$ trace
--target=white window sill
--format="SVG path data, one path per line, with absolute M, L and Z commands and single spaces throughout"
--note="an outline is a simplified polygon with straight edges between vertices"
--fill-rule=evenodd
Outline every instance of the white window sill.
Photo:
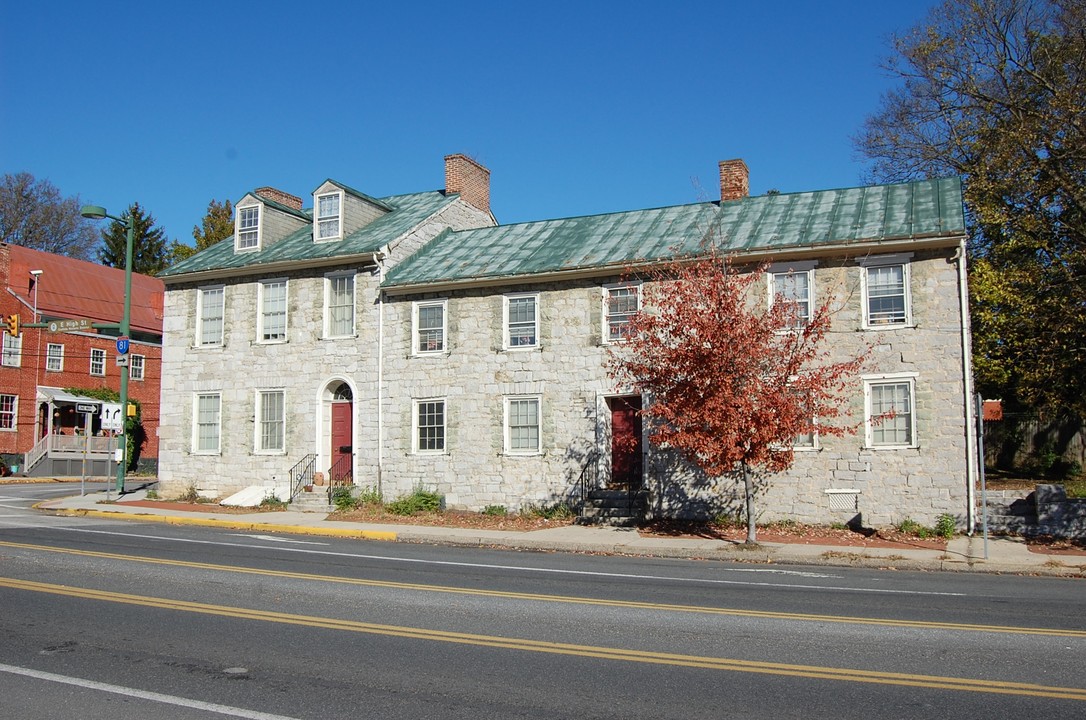
M 916 444 L 908 445 L 882 445 L 866 444 L 861 447 L 862 450 L 876 451 L 893 450 L 918 450 L 920 446 Z
M 537 344 L 538 345 L 524 346 L 511 346 L 503 348 L 503 352 L 518 353 L 523 353 L 542 350 L 542 346 Z
M 917 327 L 915 323 L 886 323 L 888 324 L 874 325 L 870 325 L 866 324 L 861 327 L 861 331 L 878 331 L 899 330 L 914 329 Z
M 506 450 L 501 453 L 502 456 L 507 457 L 521 458 L 532 457 L 540 457 L 546 454 L 542 451 L 524 451 Z
M 413 353 L 408 357 L 419 358 L 439 358 L 448 357 L 451 353 L 446 350 L 444 351 L 418 352 Z

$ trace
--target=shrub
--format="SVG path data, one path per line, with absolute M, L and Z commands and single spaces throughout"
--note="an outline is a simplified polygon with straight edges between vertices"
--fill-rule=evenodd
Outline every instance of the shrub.
M 914 535 L 922 539 L 926 539 L 932 535 L 932 530 L 908 518 L 906 518 L 897 525 L 895 529 L 902 533 Z
M 943 513 L 938 518 L 934 530 L 935 535 L 948 539 L 953 536 L 956 528 L 956 521 L 953 515 Z
M 258 506 L 264 509 L 277 510 L 287 510 L 287 502 L 279 499 L 274 493 L 263 498 Z
M 564 502 L 557 502 L 551 505 L 528 506 L 521 513 L 527 516 L 553 520 L 567 520 L 573 518 L 576 514 L 571 506 Z
M 493 516 L 503 516 L 507 515 L 507 509 L 501 505 L 487 505 L 482 511 L 482 515 Z
M 411 515 L 422 512 L 439 512 L 442 508 L 444 497 L 437 493 L 420 488 L 416 488 L 411 494 L 398 499 L 386 505 L 386 511 L 396 515 Z
M 150 488 L 145 495 L 146 499 L 156 500 L 160 498 L 156 488 Z
M 178 496 L 177 500 L 181 502 L 197 502 L 201 499 L 195 484 L 191 484 Z
M 338 486 L 333 489 L 331 495 L 331 501 L 337 511 L 347 511 L 355 509 L 362 504 L 361 500 L 355 496 L 350 486 Z

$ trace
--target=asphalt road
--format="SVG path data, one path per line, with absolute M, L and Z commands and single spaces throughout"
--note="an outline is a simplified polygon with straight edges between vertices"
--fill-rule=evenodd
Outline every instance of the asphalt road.
M 73 490 L 54 486 L 0 486 L 0 716 L 18 718 L 462 718 L 787 718 L 838 717 L 897 718 L 1038 716 L 1073 719 L 1086 716 L 1086 628 L 1083 623 L 1086 588 L 1081 580 L 961 574 L 788 567 L 502 551 L 249 534 L 227 531 L 39 515 L 28 509 L 32 499 Z

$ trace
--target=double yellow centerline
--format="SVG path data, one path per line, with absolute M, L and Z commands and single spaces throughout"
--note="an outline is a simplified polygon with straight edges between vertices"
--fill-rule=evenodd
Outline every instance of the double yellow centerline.
M 731 659 L 542 641 L 379 624 L 112 592 L 9 578 L 0 578 L 0 587 L 145 607 L 336 630 L 504 649 L 618 661 L 853 682 L 1081 701 L 1086 701 L 1086 689 L 985 680 Z M 195 568 L 386 587 L 564 602 L 583 602 L 610 606 L 681 610 L 691 612 L 718 612 L 726 614 L 842 622 L 850 620 L 831 616 L 797 615 L 676 606 L 475 590 L 341 578 L 137 557 L 5 542 L 0 542 L 0 546 L 45 550 L 94 557 L 129 560 Z M 941 627 L 981 630 L 987 626 L 923 623 L 922 627 Z M 1010 632 L 1014 629 L 992 626 L 990 631 Z M 1047 634 L 1075 635 L 1075 631 L 1053 631 Z M 904 624 L 897 621 L 883 621 L 879 624 Z

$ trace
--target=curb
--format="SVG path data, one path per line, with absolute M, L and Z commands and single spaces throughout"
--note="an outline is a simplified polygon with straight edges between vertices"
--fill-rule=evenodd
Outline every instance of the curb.
M 76 509 L 64 509 L 46 508 L 35 505 L 35 509 L 47 511 L 60 516 L 77 517 L 89 517 L 120 520 L 129 520 L 160 523 L 172 525 L 187 525 L 256 531 L 276 532 L 290 534 L 352 538 L 395 542 L 400 538 L 397 532 L 341 528 L 326 528 L 296 525 L 287 525 L 201 518 L 180 517 L 163 515 Z

